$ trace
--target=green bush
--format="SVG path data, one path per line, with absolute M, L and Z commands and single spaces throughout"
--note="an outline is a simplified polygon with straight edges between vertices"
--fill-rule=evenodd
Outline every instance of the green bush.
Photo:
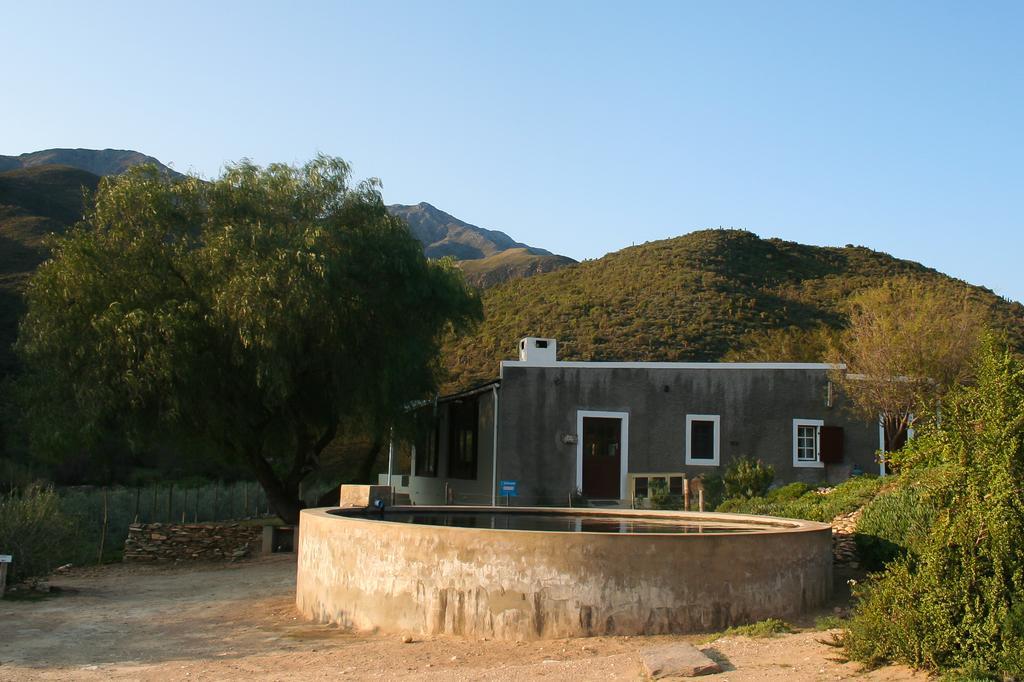
M 682 508 L 683 502 L 680 496 L 670 494 L 668 486 L 664 479 L 651 479 L 649 497 L 652 508 L 660 510 L 676 510 Z
M 828 522 L 839 515 L 849 513 L 863 506 L 873 499 L 885 480 L 873 477 L 860 476 L 852 478 L 838 485 L 825 495 L 805 485 L 803 494 L 793 498 L 804 484 L 792 484 L 778 490 L 774 499 L 771 492 L 765 497 L 727 499 L 716 510 L 722 512 L 757 514 Z
M 807 483 L 795 482 L 769 491 L 766 496 L 767 501 L 774 503 L 781 503 L 790 502 L 799 498 L 813 490 Z
M 792 625 L 779 619 L 771 618 L 749 624 L 731 627 L 721 632 L 709 636 L 706 641 L 714 641 L 722 637 L 731 636 L 757 638 L 768 638 L 783 634 L 788 634 L 795 631 Z
M 745 457 L 734 461 L 728 468 L 723 477 L 726 498 L 743 497 L 749 498 L 765 496 L 774 478 L 774 468 L 750 457 Z
M 0 553 L 12 555 L 12 581 L 48 574 L 51 570 L 62 563 L 64 558 L 63 550 L 75 536 L 75 525 L 61 510 L 59 496 L 50 488 L 31 487 L 21 494 L 16 493 L 0 498 Z
M 879 570 L 894 559 L 907 553 L 918 554 L 938 513 L 925 476 L 913 476 L 910 471 L 900 476 L 896 484 L 884 490 L 867 505 L 858 523 L 855 538 L 863 565 L 870 570 Z
M 939 511 L 926 535 L 915 548 L 890 562 L 884 572 L 854 592 L 859 601 L 844 642 L 849 657 L 872 664 L 892 660 L 931 671 L 957 671 L 974 676 L 1024 676 L 1024 525 L 1024 368 L 1008 352 L 999 352 L 990 340 L 977 365 L 977 384 L 956 389 L 944 402 L 942 423 L 932 422 L 909 444 L 903 458 L 909 472 L 922 467 L 935 467 L 936 482 L 928 489 L 931 501 Z
M 719 475 L 715 474 L 701 474 L 700 479 L 704 490 L 705 508 L 710 511 L 715 510 L 722 503 L 725 497 L 725 490 L 723 478 Z

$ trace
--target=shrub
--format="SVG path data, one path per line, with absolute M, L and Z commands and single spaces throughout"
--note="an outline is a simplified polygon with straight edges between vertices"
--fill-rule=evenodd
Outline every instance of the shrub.
M 723 478 L 719 475 L 715 474 L 701 474 L 700 479 L 704 491 L 705 507 L 707 511 L 716 510 L 725 498 L 725 490 Z
M 794 632 L 793 626 L 782 620 L 774 618 L 770 618 L 750 624 L 731 627 L 721 632 L 710 636 L 707 641 L 713 641 L 719 638 L 727 636 L 740 636 L 754 638 L 765 638 L 774 637 L 781 634 L 786 634 Z
M 726 498 L 743 497 L 749 498 L 765 496 L 774 478 L 774 468 L 750 457 L 744 457 L 733 462 L 728 468 L 723 477 Z
M 858 524 L 855 538 L 860 556 L 865 567 L 871 570 L 879 570 L 894 559 L 907 553 L 918 554 L 938 513 L 925 476 L 913 476 L 911 471 L 900 476 L 896 484 L 884 490 L 867 505 Z
M 74 523 L 61 512 L 59 498 L 52 488 L 33 487 L 27 488 L 22 494 L 13 493 L 0 499 L 0 553 L 13 555 L 11 568 L 13 579 L 19 580 L 30 577 L 48 574 L 52 569 L 59 565 L 64 557 L 60 553 L 74 536 Z
M 1019 492 L 1024 489 L 1024 366 L 989 340 L 977 363 L 977 384 L 953 390 L 943 407 L 943 420 L 933 422 L 909 445 L 903 461 L 910 468 L 939 464 L 930 496 L 939 512 L 914 553 L 906 553 L 889 563 L 885 572 L 855 592 L 859 602 L 844 643 L 850 657 L 870 663 L 893 660 L 932 671 L 958 670 L 977 676 L 1024 675 L 1024 553 L 1024 499 Z
M 769 491 L 766 496 L 767 501 L 774 503 L 781 503 L 790 502 L 799 498 L 813 490 L 807 483 L 795 482 Z
M 660 510 L 677 510 L 683 508 L 683 501 L 680 495 L 672 495 L 665 480 L 656 478 L 651 480 L 649 498 L 652 508 Z
M 866 504 L 875 497 L 885 479 L 861 476 L 852 478 L 838 485 L 825 495 L 805 486 L 805 493 L 791 499 L 786 499 L 798 493 L 802 484 L 793 484 L 779 489 L 774 500 L 770 494 L 765 497 L 727 499 L 716 511 L 739 513 L 759 514 L 828 522 L 839 515 L 852 512 Z

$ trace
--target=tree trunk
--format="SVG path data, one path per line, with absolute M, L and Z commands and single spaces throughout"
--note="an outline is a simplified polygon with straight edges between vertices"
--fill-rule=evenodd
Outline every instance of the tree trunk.
M 257 480 L 265 492 L 268 503 L 286 525 L 296 525 L 299 521 L 299 512 L 302 506 L 298 494 L 298 484 L 291 485 L 281 480 L 267 461 L 258 453 L 251 453 L 247 456 Z
M 292 466 L 287 476 L 281 478 L 258 450 L 246 453 L 258 481 L 263 488 L 267 496 L 268 503 L 286 524 L 298 525 L 300 511 L 305 505 L 300 495 L 302 480 L 319 466 L 319 458 L 323 450 L 333 439 L 336 433 L 336 425 L 332 425 L 314 440 L 302 439 L 293 452 Z
M 356 482 L 361 483 L 369 483 L 374 484 L 377 482 L 373 478 L 373 467 L 384 445 L 384 437 L 378 436 L 372 443 L 370 448 L 366 452 L 358 467 L 357 472 Z

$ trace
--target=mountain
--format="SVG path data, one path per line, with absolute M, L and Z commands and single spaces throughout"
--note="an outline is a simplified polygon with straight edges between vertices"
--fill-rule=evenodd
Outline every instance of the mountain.
M 523 336 L 557 337 L 561 360 L 715 361 L 742 347 L 749 333 L 771 329 L 827 327 L 838 330 L 845 322 L 844 304 L 853 294 L 894 276 L 908 275 L 963 287 L 989 308 L 994 325 L 1007 330 L 1016 346 L 1024 348 L 1024 307 L 981 287 L 966 284 L 925 266 L 862 247 L 815 247 L 774 239 L 764 239 L 742 230 L 703 230 L 672 239 L 638 245 L 550 273 L 509 281 L 483 291 L 485 320 L 474 333 L 450 341 L 445 351 L 450 376 L 447 389 L 461 388 L 496 376 L 499 360 L 514 358 L 516 341 Z
M 459 260 L 481 259 L 512 248 L 520 248 L 532 255 L 553 255 L 548 251 L 516 242 L 503 232 L 481 228 L 463 221 L 425 202 L 414 205 L 388 205 L 388 211 L 406 222 L 414 236 L 424 244 L 426 255 L 431 258 L 451 256 Z
M 0 173 L 0 377 L 7 373 L 15 360 L 10 346 L 16 338 L 17 322 L 23 311 L 22 290 L 29 276 L 46 257 L 46 250 L 43 244 L 44 237 L 53 232 L 61 233 L 83 216 L 83 190 L 94 191 L 99 183 L 99 177 L 93 173 L 64 166 L 35 165 Z
M 145 164 L 153 164 L 169 176 L 175 178 L 185 177 L 154 158 L 135 151 L 107 149 L 102 150 L 80 149 L 64 149 L 58 148 L 27 153 L 16 156 L 0 156 L 0 171 L 6 171 L 56 165 L 69 167 L 83 170 L 98 176 L 116 175 L 124 172 L 134 166 Z
M 401 218 L 409 225 L 412 232 L 423 244 L 425 254 L 432 258 L 451 256 L 462 263 L 468 281 L 475 286 L 486 287 L 514 278 L 552 271 L 576 262 L 569 258 L 517 242 L 503 232 L 489 230 L 466 223 L 424 202 L 413 206 L 395 205 L 387 207 L 390 213 Z M 0 156 L 0 172 L 59 166 L 74 168 L 99 176 L 116 175 L 140 164 L 153 164 L 168 176 L 176 179 L 184 177 L 155 158 L 132 150 L 62 149 L 58 148 L 26 153 L 16 156 Z
M 468 281 L 476 286 L 487 287 L 508 280 L 552 271 L 576 263 L 572 259 L 514 241 L 509 235 L 499 231 L 485 229 L 465 222 L 425 202 L 414 205 L 391 205 L 387 207 L 389 212 L 405 221 L 413 234 L 424 246 L 425 255 L 431 258 L 453 257 L 458 261 Z

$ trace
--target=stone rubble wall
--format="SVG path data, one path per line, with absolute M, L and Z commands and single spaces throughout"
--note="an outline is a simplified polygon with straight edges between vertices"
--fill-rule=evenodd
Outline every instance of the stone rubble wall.
M 259 554 L 262 546 L 262 527 L 257 525 L 223 524 L 175 524 L 154 523 L 150 524 L 131 524 L 125 545 L 124 562 L 157 562 L 202 560 L 209 561 L 234 561 Z
M 852 568 L 858 568 L 859 564 L 857 550 L 854 536 L 857 524 L 863 512 L 863 507 L 850 513 L 837 516 L 831 522 L 833 537 L 833 555 L 834 563 L 838 565 L 846 565 Z

